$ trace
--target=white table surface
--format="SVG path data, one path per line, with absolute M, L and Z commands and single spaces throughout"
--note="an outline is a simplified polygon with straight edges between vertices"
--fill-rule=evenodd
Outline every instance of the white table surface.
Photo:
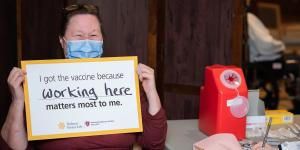
M 165 150 L 191 150 L 193 149 L 193 145 L 194 143 L 203 139 L 207 137 L 206 135 L 199 130 L 198 125 L 198 119 L 192 119 L 188 120 L 168 120 L 168 129 L 166 141 L 165 146 Z M 300 123 L 300 115 L 296 115 L 294 118 L 294 123 Z M 276 128 L 275 124 L 274 127 Z
M 165 150 L 192 150 L 193 148 L 193 144 L 198 141 L 207 137 L 204 133 L 200 132 L 198 126 L 198 119 L 193 119 L 189 120 L 169 120 L 168 123 L 168 129 L 166 141 L 165 147 L 166 146 Z

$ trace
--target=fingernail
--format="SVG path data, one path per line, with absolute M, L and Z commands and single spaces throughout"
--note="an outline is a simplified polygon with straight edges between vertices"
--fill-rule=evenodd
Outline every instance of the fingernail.
M 137 73 L 140 74 L 141 74 L 141 70 L 139 66 L 137 69 Z

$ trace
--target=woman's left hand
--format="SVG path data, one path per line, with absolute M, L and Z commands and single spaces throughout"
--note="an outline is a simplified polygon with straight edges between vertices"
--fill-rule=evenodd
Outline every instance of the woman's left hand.
M 145 65 L 140 63 L 138 66 L 137 70 L 139 77 L 139 79 L 142 83 L 142 85 L 144 89 L 146 94 L 150 94 L 151 93 L 156 92 L 155 78 L 154 74 L 154 70 L 151 68 Z
M 160 100 L 156 89 L 155 79 L 154 70 L 151 68 L 145 65 L 140 63 L 138 66 L 137 70 L 139 77 L 139 79 L 142 83 L 143 88 L 147 96 L 149 104 L 149 110 L 148 110 L 151 115 L 154 115 L 160 110 L 161 106 Z

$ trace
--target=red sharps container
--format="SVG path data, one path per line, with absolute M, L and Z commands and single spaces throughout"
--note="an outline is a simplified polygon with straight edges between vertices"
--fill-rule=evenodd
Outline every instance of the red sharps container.
M 244 76 L 240 67 L 230 66 L 214 65 L 206 67 L 205 71 L 205 75 L 204 86 L 201 87 L 200 92 L 199 120 L 199 129 L 206 134 L 209 135 L 220 133 L 232 133 L 240 140 L 245 138 L 246 119 L 246 115 L 248 111 L 249 107 L 248 102 L 248 91 Z

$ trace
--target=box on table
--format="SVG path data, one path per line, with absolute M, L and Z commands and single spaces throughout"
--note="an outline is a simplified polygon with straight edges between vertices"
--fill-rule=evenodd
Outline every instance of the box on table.
M 268 121 L 271 116 L 272 118 L 272 125 L 277 124 L 282 124 L 293 123 L 293 113 L 289 112 L 286 110 L 266 110 L 265 113 Z

